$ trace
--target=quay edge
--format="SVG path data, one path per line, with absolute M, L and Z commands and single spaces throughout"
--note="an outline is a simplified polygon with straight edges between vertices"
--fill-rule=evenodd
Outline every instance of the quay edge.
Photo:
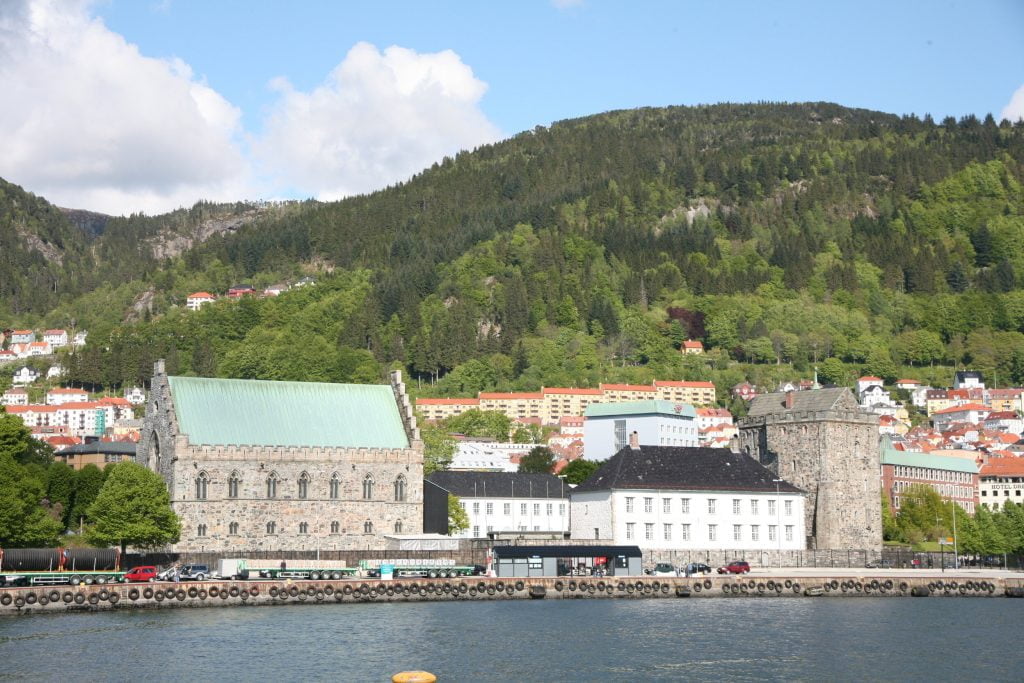
M 0 615 L 128 609 L 187 608 L 294 604 L 535 599 L 612 599 L 772 597 L 1024 597 L 1024 577 L 942 576 L 861 575 L 857 576 L 745 576 L 672 577 L 610 577 L 506 578 L 472 577 L 444 579 L 401 579 L 388 581 L 364 579 L 307 581 L 228 581 L 20 587 L 0 588 Z

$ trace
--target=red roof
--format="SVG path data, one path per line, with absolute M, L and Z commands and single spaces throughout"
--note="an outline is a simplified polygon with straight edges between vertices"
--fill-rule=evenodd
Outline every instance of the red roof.
M 898 379 L 896 384 L 920 384 L 921 382 L 917 380 L 911 379 Z
M 22 335 L 31 334 L 34 332 L 31 330 L 12 330 L 12 335 Z
M 71 402 L 65 403 L 59 406 L 52 406 L 56 410 L 79 409 L 93 409 L 102 408 L 104 405 L 97 401 L 86 401 L 84 402 Z
M 871 381 L 876 381 L 881 382 L 882 378 L 877 377 L 873 376 L 863 376 L 858 379 L 858 382 Z
M 601 391 L 648 391 L 652 392 L 656 391 L 655 386 L 641 385 L 619 384 L 605 384 L 603 383 L 599 385 Z
M 1016 457 L 1002 457 L 998 458 L 990 458 L 987 464 L 983 465 L 980 472 L 981 477 L 1008 476 L 1024 476 L 1024 458 Z
M 590 389 L 549 387 L 551 388 L 542 388 L 542 394 L 559 394 L 582 395 L 601 395 L 602 393 L 600 389 Z
M 83 394 L 88 395 L 87 391 L 83 389 L 65 388 L 53 388 L 46 393 L 50 394 L 65 395 L 70 394 L 79 395 Z
M 212 299 L 216 298 L 213 295 L 206 292 L 199 292 L 191 294 L 186 298 L 191 299 L 203 298 Z
M 415 401 L 415 405 L 479 405 L 479 399 L 471 398 L 420 398 Z
M 731 418 L 732 414 L 729 410 L 722 408 L 697 408 L 696 411 L 697 415 L 708 417 L 727 417 Z
M 11 414 L 31 412 L 36 413 L 48 413 L 57 412 L 58 406 L 41 405 L 37 404 L 31 404 L 33 405 L 21 406 L 5 406 L 6 412 Z
M 26 394 L 28 393 L 27 389 L 20 387 L 13 387 L 5 391 L 5 394 Z
M 999 411 L 990 413 L 985 420 L 996 420 L 1019 419 L 1019 417 L 1016 412 L 1010 411 Z
M 687 340 L 683 342 L 683 348 L 703 348 L 702 342 L 698 341 L 691 340 Z
M 131 404 L 127 399 L 120 397 L 104 397 L 99 399 L 99 404 L 110 405 L 127 406 L 131 406 Z
M 57 335 L 66 334 L 66 330 L 62 329 L 49 329 L 44 332 L 44 335 Z
M 709 381 L 656 381 L 653 383 L 657 387 L 670 387 L 693 388 L 707 388 L 714 389 L 715 385 Z
M 513 393 L 491 392 L 479 392 L 479 399 L 540 399 L 544 396 L 540 393 Z
M 954 406 L 937 411 L 932 414 L 949 414 L 958 412 L 977 411 L 988 411 L 989 408 L 980 404 L 964 404 L 962 405 Z
M 32 342 L 28 344 L 29 348 L 41 348 L 48 347 L 51 345 L 47 342 L 43 341 L 38 341 L 36 342 Z

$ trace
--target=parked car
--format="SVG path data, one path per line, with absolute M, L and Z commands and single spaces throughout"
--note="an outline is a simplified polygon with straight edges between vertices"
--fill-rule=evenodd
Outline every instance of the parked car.
M 202 581 L 210 576 L 210 571 L 208 566 L 204 564 L 189 564 L 181 567 L 180 574 L 180 580 L 193 580 Z
M 749 563 L 745 561 L 734 561 L 725 566 L 718 568 L 717 572 L 720 574 L 741 574 L 748 573 L 751 571 Z
M 712 569 L 709 565 L 702 563 L 689 563 L 683 572 L 689 575 L 702 574 L 708 574 L 712 573 Z
M 137 566 L 126 572 L 124 577 L 127 582 L 152 582 L 157 580 L 157 568 L 154 566 Z
M 657 563 L 648 573 L 654 576 L 676 576 L 679 574 L 673 565 L 666 563 Z
M 865 568 L 870 568 L 889 569 L 893 568 L 893 564 L 889 560 L 885 559 L 878 559 L 880 560 L 866 562 Z

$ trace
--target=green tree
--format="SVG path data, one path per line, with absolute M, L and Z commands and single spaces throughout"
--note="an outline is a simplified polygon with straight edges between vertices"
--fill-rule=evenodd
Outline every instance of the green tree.
M 75 473 L 74 497 L 68 523 L 71 528 L 79 527 L 91 521 L 89 514 L 89 509 L 101 490 L 104 480 L 104 472 L 94 464 L 88 464 Z
M 55 462 L 47 469 L 46 490 L 46 496 L 52 506 L 60 505 L 62 512 L 62 522 L 67 529 L 70 518 L 75 486 L 75 471 L 65 463 Z
M 850 380 L 850 374 L 846 366 L 840 359 L 833 357 L 829 357 L 822 362 L 818 367 L 818 375 L 819 379 L 822 384 L 833 384 L 837 386 L 847 386 Z
M 447 469 L 451 462 L 457 449 L 457 442 L 443 429 L 434 425 L 423 423 L 419 430 L 424 446 L 424 476 L 428 476 L 433 472 Z
M 553 452 L 550 448 L 543 446 L 537 446 L 521 459 L 519 465 L 518 472 L 523 473 L 539 473 L 550 474 L 555 464 L 555 457 Z
M 42 503 L 44 491 L 42 483 L 27 474 L 24 468 L 8 453 L 0 452 L 0 547 L 47 547 L 55 545 L 62 528 L 61 523 L 49 515 Z
M 100 546 L 118 545 L 124 554 L 128 545 L 145 548 L 152 548 L 177 541 L 180 536 L 180 521 L 171 508 L 169 496 L 165 484 L 159 475 L 135 463 L 126 462 L 115 465 L 88 512 L 93 523 L 87 534 L 88 542 Z
M 0 406 L 0 454 L 7 454 L 19 463 L 24 464 L 26 460 L 32 451 L 32 440 L 31 431 L 25 427 L 23 422 L 20 418 L 7 414 Z
M 501 412 L 472 409 L 461 414 L 450 418 L 443 424 L 450 433 L 457 433 L 472 437 L 486 437 L 503 442 L 508 441 L 512 423 L 511 419 Z
M 588 479 L 601 465 L 596 462 L 580 458 L 570 462 L 560 473 L 565 476 L 565 481 L 570 484 L 577 485 L 582 483 Z
M 889 496 L 883 489 L 881 493 L 882 519 L 883 539 L 889 541 L 900 540 L 900 530 L 896 519 L 893 513 Z
M 448 494 L 448 535 L 454 535 L 466 530 L 469 526 L 469 519 L 468 514 L 462 505 L 458 497 L 452 494 Z

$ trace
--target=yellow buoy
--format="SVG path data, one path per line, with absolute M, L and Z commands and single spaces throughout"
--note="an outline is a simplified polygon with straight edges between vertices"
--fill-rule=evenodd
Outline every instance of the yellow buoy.
M 392 678 L 392 683 L 435 683 L 437 680 L 436 676 L 426 671 L 407 671 L 395 674 Z

